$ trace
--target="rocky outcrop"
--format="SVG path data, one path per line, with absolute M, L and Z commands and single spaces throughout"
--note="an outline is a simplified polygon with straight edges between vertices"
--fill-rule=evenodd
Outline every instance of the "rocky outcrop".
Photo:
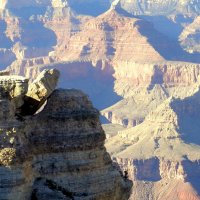
M 124 97 L 123 99 L 112 106 L 103 110 L 102 113 L 107 119 L 113 123 L 121 124 L 126 127 L 130 127 L 135 126 L 141 123 L 150 112 L 155 109 L 166 99 L 171 96 L 183 98 L 189 96 L 190 96 L 196 92 L 198 88 L 200 78 L 199 73 L 200 68 L 199 64 L 189 63 L 173 62 L 169 62 L 153 64 L 143 64 L 128 62 L 120 62 L 116 64 L 114 77 L 115 75 L 116 79 L 114 87 L 117 94 Z
M 38 75 L 37 79 L 36 79 L 29 85 L 28 90 L 24 98 L 24 103 L 21 108 L 21 114 L 24 115 L 29 115 L 33 114 L 44 104 L 47 99 L 55 89 L 56 88 L 59 77 L 59 71 L 54 69 L 50 69 L 52 70 L 45 70 Z
M 200 146 L 199 127 L 198 122 L 200 117 L 199 114 L 199 89 L 195 94 L 189 97 L 182 99 L 169 98 L 165 101 L 147 116 L 143 123 L 133 128 L 119 131 L 117 135 L 108 140 L 106 146 L 108 150 L 120 165 L 123 170 L 127 172 L 129 176 L 134 182 L 134 189 L 132 197 L 134 199 L 148 199 L 147 196 L 150 195 L 150 199 L 174 199 L 174 195 L 178 200 L 183 198 L 188 199 L 200 199 L 200 191 L 198 185 L 198 181 L 200 177 L 200 169 L 199 160 Z M 161 185 L 166 188 L 161 190 Z M 167 193 L 165 190 L 171 190 Z M 168 188 L 176 188 L 175 190 Z M 180 190 L 182 186 L 184 189 Z
M 36 199 L 40 200 L 47 199 L 99 199 L 97 200 L 116 199 L 123 200 L 129 197 L 131 183 L 127 179 L 122 177 L 119 172 L 113 165 L 111 159 L 104 146 L 105 135 L 101 127 L 99 120 L 99 113 L 92 105 L 87 96 L 81 92 L 76 90 L 55 90 L 50 96 L 44 109 L 35 115 L 30 115 L 22 117 L 16 114 L 16 108 L 11 94 L 14 89 L 10 90 L 5 83 L 10 80 L 6 77 L 0 76 L 1 83 L 0 102 L 2 107 L 0 115 L 1 144 L 0 153 L 0 199 L 17 200 L 21 200 Z M 14 77 L 10 77 L 14 83 L 21 82 L 23 87 L 27 86 L 27 81 L 25 82 L 23 78 Z M 47 86 L 44 83 L 44 88 L 39 87 L 38 91 L 45 96 L 49 92 L 44 92 Z M 20 93 L 23 100 L 27 90 Z M 57 74 L 56 70 L 48 72 L 53 73 Z M 48 76 L 47 71 L 42 74 Z M 33 95 L 36 90 L 32 90 Z
M 145 0 L 141 1 L 137 0 L 131 0 L 127 2 L 126 0 L 113 0 L 113 6 L 118 6 L 122 8 L 128 12 L 134 15 L 161 15 L 180 14 L 194 14 L 198 15 L 200 12 L 200 4 L 199 0 L 168 0 L 164 1 L 160 0 L 156 1 L 150 0 L 151 1 Z
M 169 65 L 164 60 L 180 60 L 198 62 L 199 56 L 193 58 L 193 55 L 188 54 L 181 49 L 179 44 L 160 32 L 163 26 L 159 29 L 146 19 L 128 14 L 119 6 L 113 6 L 105 12 L 96 17 L 88 16 L 79 16 L 72 10 L 78 5 L 87 5 L 86 7 L 95 3 L 105 4 L 109 2 L 96 0 L 91 2 L 79 0 L 69 1 L 35 1 L 25 2 L 21 0 L 17 4 L 12 0 L 8 0 L 2 6 L 3 10 L 0 15 L 1 30 L 0 31 L 0 45 L 3 49 L 2 60 L 7 59 L 3 66 L 11 65 L 9 67 L 11 74 L 23 75 L 32 79 L 37 76 L 44 67 L 49 68 L 62 68 L 61 73 L 63 79 L 60 86 L 65 86 L 68 79 L 70 79 L 70 88 L 75 87 L 85 91 L 95 102 L 99 109 L 103 109 L 112 105 L 117 102 L 120 98 L 119 96 L 128 96 L 131 91 L 129 85 L 132 81 L 132 88 L 141 84 L 150 84 L 154 78 L 154 66 L 161 62 L 161 65 Z M 132 125 L 141 119 L 135 118 L 126 115 L 122 120 L 121 116 L 113 112 L 113 115 L 119 123 L 126 124 L 127 119 Z M 187 23 L 185 17 L 171 16 L 169 23 L 181 30 L 178 21 L 184 24 Z M 100 77 L 98 84 L 93 84 L 93 75 L 95 70 L 97 74 L 104 74 L 105 78 Z M 152 21 L 161 26 L 159 22 L 152 17 Z M 85 69 L 85 63 L 89 63 L 90 68 Z M 123 70 L 128 73 L 127 77 L 123 75 Z M 167 72 L 169 80 L 173 75 Z M 102 96 L 103 96 L 108 103 L 103 103 Z M 99 63 L 104 63 L 100 70 Z M 146 3 L 152 5 L 157 3 L 147 2 Z M 101 89 L 101 81 L 105 86 Z M 108 72 L 103 68 L 110 68 Z M 77 74 L 80 74 L 80 79 L 77 78 Z M 172 32 L 170 28 L 166 26 L 169 31 Z M 107 91 L 107 85 L 109 85 L 109 91 Z M 160 73 L 158 68 L 156 74 Z M 136 2 L 129 2 L 132 5 Z M 97 103 L 95 97 L 99 99 Z M 163 18 L 157 17 L 163 21 Z M 78 71 L 82 71 L 81 75 Z M 146 2 L 140 2 L 141 4 Z
M 118 12 L 118 10 L 112 8 L 95 18 L 89 19 L 82 24 L 79 31 L 73 33 L 69 40 L 66 44 L 64 49 L 56 55 L 62 60 L 74 60 L 78 59 L 89 60 L 97 61 L 102 59 L 103 60 L 124 61 L 141 62 L 158 62 L 163 61 L 166 59 L 172 60 L 179 59 L 180 55 L 183 53 L 177 43 L 171 40 L 157 31 L 155 29 L 151 23 L 147 21 L 133 17 L 129 17 Z M 99 45 L 101 47 L 99 50 Z
M 198 16 L 193 22 L 184 29 L 179 38 L 179 40 L 184 49 L 191 53 L 200 53 L 200 27 L 199 29 L 200 23 L 200 17 Z
M 194 170 L 194 166 L 196 166 L 195 168 L 199 170 L 199 165 L 195 162 L 178 162 L 166 160 L 165 159 L 159 160 L 156 156 L 155 158 L 143 160 L 129 159 L 114 159 L 119 163 L 121 168 L 129 174 L 129 178 L 133 178 L 133 186 L 134 190 L 130 199 L 142 199 L 146 200 L 147 199 L 170 200 L 176 199 L 177 200 L 198 200 L 200 199 L 198 183 L 199 176 L 197 171 L 193 171 L 193 175 L 190 173 L 191 178 L 186 181 L 186 174 L 188 171 Z M 193 183 L 189 182 L 193 179 Z M 193 177 L 197 176 L 196 178 Z
M 11 76 L 7 74 L 10 72 L 6 71 L 1 71 L 0 81 L 1 89 L 3 92 L 4 90 L 7 92 L 11 99 L 11 101 L 14 107 L 14 109 L 21 107 L 24 103 L 24 99 L 28 86 L 28 79 L 25 78 L 20 76 Z
M 49 56 L 56 61 L 74 61 L 79 60 L 97 62 L 100 60 L 107 61 L 113 61 L 112 66 L 115 66 L 116 62 L 120 61 L 129 62 L 138 62 L 142 63 L 147 62 L 160 62 L 166 59 L 170 60 L 181 59 L 187 60 L 187 57 L 177 43 L 162 34 L 154 28 L 153 24 L 145 20 L 128 16 L 120 13 L 117 9 L 112 8 L 97 17 L 90 17 L 86 16 L 82 17 L 77 16 L 67 5 L 64 11 L 57 12 L 54 8 L 48 9 L 45 14 L 36 19 L 36 17 L 30 21 L 19 19 L 18 28 L 22 28 L 23 32 L 23 36 L 20 40 L 20 43 L 13 46 L 13 51 L 15 52 L 17 59 L 30 60 L 34 58 Z M 7 36 L 11 37 L 13 34 L 8 31 Z M 30 26 L 34 26 L 34 30 L 29 30 Z M 9 21 L 15 25 L 15 23 L 11 20 Z M 46 44 L 41 46 L 40 43 Z

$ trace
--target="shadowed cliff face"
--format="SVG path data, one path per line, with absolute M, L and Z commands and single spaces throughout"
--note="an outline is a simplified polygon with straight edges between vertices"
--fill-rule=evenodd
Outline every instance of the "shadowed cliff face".
M 122 99 L 114 90 L 114 84 L 115 80 L 113 76 L 114 71 L 108 62 L 104 61 L 100 61 L 96 63 L 77 61 L 73 62 L 66 62 L 49 65 L 45 65 L 41 67 L 36 67 L 30 68 L 24 76 L 35 78 L 39 71 L 45 69 L 49 69 L 54 68 L 58 69 L 61 73 L 59 81 L 59 87 L 66 88 L 77 88 L 87 93 L 94 104 L 98 109 L 102 109 L 111 105 Z
M 179 40 L 181 44 L 184 49 L 191 53 L 198 52 L 199 54 L 200 50 L 200 30 L 199 32 L 200 16 L 196 17 L 192 23 L 185 27 L 185 28 L 181 34 L 179 38 Z
M 179 129 L 181 133 L 181 137 L 186 143 L 191 144 L 200 145 L 200 132 L 199 121 L 200 115 L 199 117 L 200 109 L 199 111 L 200 105 L 200 95 L 199 91 L 194 94 L 194 95 L 183 100 L 179 99 L 178 100 L 171 103 L 171 106 L 176 113 L 177 113 L 178 119 Z
M 49 47 L 50 49 L 54 46 L 56 45 L 57 41 L 56 42 L 56 37 L 54 32 L 46 28 L 45 28 L 43 24 L 39 22 L 23 22 L 22 20 L 21 27 L 23 31 L 22 32 L 21 38 L 22 37 L 21 41 L 22 45 L 29 47 L 44 48 L 45 46 L 45 48 Z
M 1 108 L 0 117 L 1 144 L 0 153 L 0 199 L 17 200 L 23 200 L 69 199 L 73 199 L 124 200 L 129 198 L 131 186 L 131 182 L 124 177 L 120 175 L 119 171 L 113 166 L 111 159 L 104 146 L 105 136 L 99 121 L 99 112 L 92 105 L 87 96 L 80 91 L 74 90 L 63 90 L 65 89 L 54 90 L 58 79 L 58 72 L 55 70 L 46 70 L 29 86 L 27 91 L 27 80 L 22 77 L 4 76 L 0 77 L 0 104 Z M 38 107 L 48 98 L 47 103 L 43 109 L 38 113 L 33 115 L 37 103 Z M 33 112 L 25 113 L 23 105 L 30 104 L 29 109 L 33 108 Z
M 121 96 L 128 96 L 135 88 L 134 84 L 130 87 L 129 83 L 137 81 L 139 85 L 149 81 L 153 83 L 158 77 L 151 74 L 151 64 L 160 65 L 160 62 L 168 67 L 167 60 L 180 62 L 180 65 L 185 65 L 179 61 L 195 62 L 199 63 L 200 57 L 198 53 L 189 53 L 183 50 L 178 41 L 178 37 L 185 28 L 189 24 L 194 20 L 195 15 L 183 15 L 185 9 L 179 14 L 168 15 L 160 14 L 158 16 L 159 11 L 166 11 L 168 7 L 172 8 L 174 4 L 173 1 L 161 2 L 159 6 L 154 1 L 131 1 L 128 3 L 124 1 L 116 2 L 112 5 L 110 9 L 104 9 L 105 12 L 97 13 L 98 16 L 79 16 L 74 10 L 82 12 L 81 9 L 85 9 L 91 12 L 96 12 L 94 5 L 101 11 L 102 6 L 105 7 L 111 2 L 98 0 L 86 1 L 79 0 L 73 1 L 62 1 L 58 0 L 54 1 L 31 1 L 27 2 L 20 0 L 18 4 L 11 0 L 8 0 L 8 4 L 2 11 L 1 17 L 4 21 L 6 25 L 3 29 L 3 34 L 12 42 L 11 46 L 5 50 L 0 52 L 1 60 L 5 60 L 3 66 L 7 65 L 14 61 L 9 67 L 13 74 L 21 74 L 31 78 L 38 74 L 40 70 L 50 66 L 62 68 L 62 82 L 61 86 L 80 89 L 89 94 L 95 105 L 100 109 L 104 109 L 121 100 Z M 137 2 L 144 10 L 144 14 L 131 15 L 125 7 L 129 7 L 133 8 Z M 109 63 L 112 72 L 109 81 L 106 73 L 98 68 L 100 62 Z M 145 11 L 152 11 L 154 5 L 156 5 L 155 16 L 149 16 Z M 134 119 L 132 124 L 140 122 L 143 116 Z M 130 117 L 123 113 L 124 116 L 122 120 L 130 121 Z M 31 8 L 30 16 L 20 16 L 20 13 L 25 15 L 29 11 L 28 7 Z M 74 71 L 81 71 L 80 76 L 74 76 Z M 118 76 L 124 69 L 126 76 Z M 132 71 L 135 71 L 136 76 L 131 78 Z M 63 82 L 68 82 L 70 76 L 70 83 L 66 84 Z M 120 122 L 121 116 L 116 116 Z M 170 76 L 174 77 L 174 74 L 169 74 L 169 79 Z M 126 65 L 130 67 L 126 71 Z M 152 89 L 153 85 L 147 88 Z M 194 36 L 198 38 L 198 33 Z M 189 2 L 183 2 L 187 5 Z M 169 93 L 163 90 L 163 93 Z M 18 13 L 14 12 L 18 9 Z M 98 81 L 98 73 L 100 77 Z

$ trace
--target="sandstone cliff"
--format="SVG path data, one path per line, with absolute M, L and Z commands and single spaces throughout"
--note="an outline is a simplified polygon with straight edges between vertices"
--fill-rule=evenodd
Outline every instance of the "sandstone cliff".
M 118 62 L 116 64 L 114 77 L 116 78 L 114 86 L 115 90 L 118 95 L 123 96 L 123 99 L 110 107 L 103 110 L 102 113 L 107 119 L 113 123 L 115 123 L 130 127 L 135 126 L 141 123 L 149 113 L 151 111 L 155 109 L 166 99 L 171 96 L 183 98 L 191 95 L 195 93 L 198 88 L 199 84 L 199 73 L 200 68 L 199 64 L 189 63 L 175 62 L 153 63 L 151 64 L 147 63 L 143 64 L 128 62 Z
M 199 115 L 199 89 L 195 94 L 189 97 L 182 99 L 169 98 L 148 115 L 143 123 L 133 128 L 119 131 L 117 135 L 108 140 L 106 146 L 108 150 L 123 169 L 123 170 L 128 172 L 129 176 L 134 182 L 132 199 L 170 199 L 168 200 L 177 199 L 200 199 L 199 181 L 200 175 L 199 154 L 200 156 Z
M 27 92 L 28 80 L 21 77 L 3 76 L 0 77 L 1 88 L 0 97 L 1 108 L 0 122 L 1 130 L 0 169 L 1 173 L 0 178 L 0 199 L 14 200 L 43 200 L 50 199 L 54 200 L 59 199 L 120 199 L 128 199 L 131 185 L 129 181 L 122 177 L 119 172 L 113 165 L 111 159 L 104 146 L 105 135 L 102 129 L 98 118 L 100 114 L 93 107 L 87 96 L 81 92 L 76 90 L 55 90 L 51 95 L 52 89 L 47 82 L 54 77 L 56 78 L 55 73 L 49 73 L 46 79 L 47 83 L 42 86 L 44 82 L 44 77 L 42 79 L 43 83 L 34 89 L 29 87 L 29 96 L 38 90 L 37 94 L 46 98 L 51 94 L 45 107 L 38 114 L 32 115 L 26 114 L 22 116 L 20 111 L 16 112 L 17 107 L 23 112 L 23 105 L 26 101 L 25 96 Z M 29 101 L 30 105 L 34 105 L 34 101 Z

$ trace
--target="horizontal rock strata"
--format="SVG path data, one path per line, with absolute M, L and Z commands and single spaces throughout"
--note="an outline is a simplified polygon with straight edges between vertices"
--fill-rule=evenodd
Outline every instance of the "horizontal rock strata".
M 50 199 L 54 200 L 59 199 L 93 199 L 104 200 L 117 199 L 119 200 L 128 199 L 130 191 L 131 185 L 130 181 L 122 177 L 119 172 L 113 165 L 111 159 L 104 146 L 105 136 L 99 121 L 99 112 L 94 108 L 86 95 L 79 91 L 75 90 L 55 90 L 50 96 L 44 109 L 35 115 L 22 116 L 16 115 L 16 108 L 12 102 L 12 98 L 4 84 L 1 85 L 0 100 L 1 111 L 0 114 L 0 193 L 0 199 L 13 200 L 43 200 Z M 12 81 L 16 82 L 20 79 L 13 76 Z M 24 81 L 23 84 L 25 87 L 28 83 Z M 2 80 L 8 78 L 4 77 Z

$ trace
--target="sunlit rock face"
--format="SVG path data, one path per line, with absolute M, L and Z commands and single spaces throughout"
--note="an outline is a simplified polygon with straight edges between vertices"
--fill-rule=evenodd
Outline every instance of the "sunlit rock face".
M 123 96 L 123 99 L 110 107 L 105 109 L 101 112 L 107 119 L 113 123 L 121 124 L 126 127 L 130 127 L 135 126 L 141 123 L 151 111 L 155 109 L 164 101 L 171 96 L 183 98 L 191 95 L 195 93 L 199 86 L 200 76 L 200 64 L 177 62 L 166 62 L 162 63 L 152 64 L 147 63 L 143 64 L 128 62 L 119 63 L 115 69 L 115 73 L 114 75 L 116 79 L 114 87 L 115 91 L 118 95 Z
M 143 1 L 137 0 L 128 0 L 130 1 L 122 0 L 116 0 L 112 2 L 115 7 L 116 5 L 135 15 L 167 15 L 179 13 L 190 14 L 197 14 L 197 16 L 200 12 L 200 1 L 198 0 L 168 0 L 164 1 L 160 0 L 157 1 L 153 0 L 141 0 Z
M 141 124 L 129 129 L 119 131 L 117 135 L 110 138 L 107 142 L 106 147 L 113 157 L 120 165 L 123 170 L 126 170 L 130 177 L 134 181 L 133 188 L 134 188 L 131 199 L 148 199 L 150 194 L 151 199 L 173 199 L 174 197 L 178 200 L 184 199 L 188 200 L 192 199 L 199 200 L 200 189 L 198 183 L 200 175 L 199 155 L 200 149 L 199 124 L 198 126 L 200 105 L 199 98 L 199 89 L 197 89 L 196 93 L 189 97 L 183 99 L 169 98 L 149 114 Z
M 119 68 L 123 68 L 123 63 L 138 63 L 142 65 L 145 63 L 150 63 L 165 62 L 165 60 L 177 60 L 198 62 L 199 58 L 198 56 L 183 51 L 178 42 L 161 33 L 160 30 L 165 26 L 154 18 L 150 19 L 141 19 L 145 16 L 132 16 L 119 6 L 120 2 L 116 2 L 109 8 L 99 15 L 94 17 L 85 15 L 81 16 L 77 15 L 72 9 L 75 4 L 80 5 L 84 4 L 91 10 L 89 1 L 77 1 L 32 1 L 21 4 L 20 2 L 16 5 L 10 1 L 6 4 L 6 8 L 1 14 L 2 27 L 0 40 L 2 47 L 2 68 L 9 65 L 13 73 L 17 74 L 34 76 L 39 72 L 38 68 L 44 65 L 58 66 L 61 62 L 63 66 L 67 62 L 73 63 L 80 68 L 82 62 L 86 62 L 92 63 L 90 66 L 98 68 L 100 61 L 110 68 L 110 78 L 113 86 L 115 77 L 113 75 Z M 184 17 L 171 16 L 170 19 L 161 17 L 164 22 L 168 23 L 168 32 L 172 32 L 171 27 L 178 26 L 177 30 L 178 34 L 183 28 L 177 21 L 184 23 Z M 70 69 L 69 77 L 73 76 L 74 69 Z M 90 1 L 98 5 L 100 1 Z M 64 74 L 69 70 L 62 68 Z M 99 108 L 106 108 L 102 104 Z M 32 70 L 35 74 L 28 73 Z M 157 23 L 160 25 L 154 26 L 153 24 Z M 76 80 L 74 80 L 74 86 L 76 86 Z M 28 6 L 32 10 L 29 12 Z M 88 72 L 88 81 L 90 78 Z M 101 4 L 105 4 L 104 0 Z M 90 92 L 95 90 L 91 89 Z
M 0 76 L 0 104 L 1 108 L 0 115 L 0 136 L 1 140 L 0 155 L 0 199 L 19 200 L 70 199 L 83 199 L 87 200 L 91 199 L 106 200 L 125 200 L 129 198 L 131 186 L 131 182 L 127 178 L 122 176 L 118 170 L 113 165 L 111 159 L 104 146 L 105 136 L 99 121 L 99 112 L 94 108 L 86 95 L 80 91 L 76 90 L 67 90 L 63 89 L 55 90 L 58 73 L 54 70 L 42 72 L 39 78 L 40 82 L 37 86 L 28 88 L 28 80 L 22 77 L 14 76 Z M 33 98 L 37 95 L 38 101 L 49 97 L 45 106 L 40 112 L 34 115 L 30 113 L 23 113 L 23 105 L 29 103 L 31 109 L 34 111 L 34 101 L 26 101 L 27 94 Z M 21 103 L 22 107 L 15 102 L 17 97 L 22 100 Z M 2 72 L 3 75 L 8 72 Z
M 127 198 L 120 191 L 128 195 L 127 183 L 112 166 L 111 161 L 103 146 L 105 138 L 98 119 L 98 114 L 86 97 L 83 93 L 75 90 L 57 90 L 49 94 L 45 86 L 38 81 L 33 82 L 42 70 L 56 68 L 61 71 L 59 86 L 66 88 L 78 88 L 83 90 L 87 93 L 98 108 L 104 109 L 101 113 L 112 123 L 109 129 L 107 147 L 121 167 L 125 179 L 129 176 L 134 182 L 132 198 L 138 200 L 154 199 L 161 200 L 182 200 L 199 199 L 198 193 L 199 163 L 198 115 L 193 111 L 198 105 L 198 101 L 189 105 L 170 97 L 181 98 L 185 103 L 185 98 L 193 95 L 198 91 L 200 72 L 198 48 L 199 22 L 199 1 L 184 1 L 172 0 L 162 1 L 144 0 L 114 1 L 110 2 L 106 0 L 30 1 L 0 1 L 0 52 L 1 68 L 8 67 L 11 74 L 25 75 L 33 84 L 28 93 L 21 95 L 14 101 L 3 100 L 1 105 L 8 105 L 1 115 L 10 119 L 8 128 L 13 123 L 14 130 L 5 128 L 6 120 L 2 123 L 3 131 L 2 138 L 5 142 L 1 152 L 2 172 L 2 188 L 0 195 L 4 198 L 10 195 L 21 199 L 49 199 L 66 198 L 85 199 L 89 198 L 106 199 L 122 199 Z M 46 107 L 40 107 L 39 99 L 43 104 L 48 96 Z M 26 103 L 28 103 L 29 113 L 23 112 Z M 29 94 L 33 101 L 25 101 Z M 11 190 L 7 183 L 14 186 L 15 190 Z M 15 164 L 15 158 L 20 162 Z M 9 173 L 14 174 L 15 180 Z M 197 122 L 192 120 L 196 117 Z

